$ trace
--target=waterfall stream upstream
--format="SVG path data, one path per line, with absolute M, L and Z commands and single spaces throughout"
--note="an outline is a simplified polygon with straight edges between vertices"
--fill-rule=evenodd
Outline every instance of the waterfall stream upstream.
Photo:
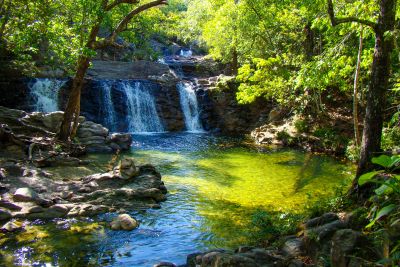
M 180 82 L 176 85 L 179 91 L 181 107 L 184 115 L 185 121 L 186 130 L 190 132 L 202 132 L 204 131 L 201 124 L 200 119 L 200 114 L 196 94 L 193 88 L 193 83 L 189 82 Z

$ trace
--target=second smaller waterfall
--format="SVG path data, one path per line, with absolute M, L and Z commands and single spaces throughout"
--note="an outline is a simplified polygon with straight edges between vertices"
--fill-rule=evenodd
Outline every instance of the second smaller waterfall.
M 180 82 L 176 85 L 179 91 L 181 107 L 184 114 L 185 120 L 185 124 L 187 131 L 192 132 L 202 132 L 204 131 L 200 121 L 200 116 L 197 99 L 195 92 L 193 88 L 193 84 L 190 82 Z
M 65 83 L 67 81 L 53 79 L 43 78 L 37 78 L 30 86 L 30 95 L 33 100 L 34 104 L 34 111 L 45 112 L 53 112 L 59 110 L 58 96 L 59 90 Z

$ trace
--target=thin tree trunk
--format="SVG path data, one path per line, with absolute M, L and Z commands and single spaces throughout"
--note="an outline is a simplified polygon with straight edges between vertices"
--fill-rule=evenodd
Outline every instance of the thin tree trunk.
M 373 167 L 371 162 L 371 158 L 381 151 L 381 140 L 383 124 L 383 113 L 386 102 L 386 94 L 390 72 L 390 66 L 391 62 L 390 57 L 393 47 L 393 39 L 389 36 L 385 38 L 385 32 L 394 30 L 396 4 L 396 0 L 380 0 L 380 14 L 375 32 L 375 49 L 373 59 L 370 84 L 366 94 L 366 113 L 364 122 L 363 137 L 359 162 L 356 175 L 357 178 L 364 173 L 370 171 Z
M 236 48 L 234 48 L 232 52 L 232 73 L 235 75 L 239 74 L 238 73 L 238 67 L 239 69 L 238 62 L 238 54 Z
M 361 143 L 361 139 L 359 130 L 358 111 L 358 86 L 359 76 L 361 64 L 361 60 L 363 45 L 363 26 L 361 26 L 359 44 L 357 63 L 355 74 L 354 82 L 353 103 L 353 117 L 354 127 L 355 143 L 357 147 L 360 147 Z

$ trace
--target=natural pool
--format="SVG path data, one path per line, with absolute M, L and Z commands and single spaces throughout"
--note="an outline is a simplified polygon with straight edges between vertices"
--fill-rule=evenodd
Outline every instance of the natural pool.
M 108 214 L 85 221 L 81 220 L 46 224 L 37 220 L 35 227 L 29 227 L 27 232 L 4 239 L 0 239 L 3 261 L 12 264 L 26 266 L 150 266 L 160 261 L 170 261 L 180 265 L 185 262 L 187 254 L 217 247 L 230 247 L 251 243 L 251 233 L 254 229 L 250 222 L 253 213 L 261 210 L 288 213 L 299 213 L 319 197 L 332 195 L 338 186 L 349 183 L 353 167 L 328 157 L 294 150 L 277 150 L 254 148 L 241 139 L 214 137 L 204 134 L 183 133 L 179 134 L 165 134 L 156 135 L 135 135 L 132 152 L 125 156 L 133 156 L 138 163 L 152 163 L 159 169 L 169 191 L 168 200 L 162 204 L 162 209 L 131 213 L 141 222 L 140 227 L 132 232 L 112 231 L 107 228 L 105 222 L 110 221 L 114 214 Z M 97 162 L 96 172 L 106 168 L 111 156 L 97 155 L 89 157 Z M 75 175 L 79 175 L 80 170 L 75 170 Z M 87 173 L 87 168 L 80 173 Z

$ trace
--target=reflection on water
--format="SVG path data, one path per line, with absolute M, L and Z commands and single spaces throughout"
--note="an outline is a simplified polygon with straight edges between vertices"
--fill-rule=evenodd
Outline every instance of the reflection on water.
M 301 212 L 310 199 L 332 194 L 335 187 L 347 180 L 351 167 L 347 166 L 327 157 L 309 154 L 293 150 L 271 150 L 259 151 L 255 148 L 247 146 L 243 140 L 231 138 L 219 138 L 201 134 L 185 134 L 135 135 L 132 152 L 127 155 L 134 157 L 140 163 L 152 163 L 158 167 L 169 190 L 168 200 L 162 204 L 162 209 L 143 212 L 130 212 L 142 222 L 138 229 L 130 232 L 118 231 L 111 231 L 104 227 L 98 230 L 85 234 L 86 239 L 82 241 L 82 234 L 67 232 L 55 227 L 43 226 L 49 234 L 28 245 L 22 243 L 18 246 L 11 240 L 7 241 L 5 250 L 13 252 L 17 257 L 25 257 L 25 260 L 63 265 L 71 259 L 67 252 L 72 253 L 74 259 L 78 264 L 112 266 L 151 266 L 158 261 L 170 261 L 180 264 L 184 263 L 187 254 L 200 250 L 218 247 L 231 247 L 252 242 L 247 238 L 252 230 L 249 223 L 252 212 L 260 209 L 287 212 Z M 97 155 L 89 157 L 97 162 L 97 170 L 104 168 L 112 156 Z M 48 244 L 47 258 L 39 257 L 37 245 Z M 106 214 L 97 219 L 101 222 L 110 221 L 114 215 Z M 55 239 L 54 235 L 67 234 L 75 238 Z M 75 245 L 67 240 L 79 240 L 78 253 Z M 19 251 L 29 247 L 28 253 Z

